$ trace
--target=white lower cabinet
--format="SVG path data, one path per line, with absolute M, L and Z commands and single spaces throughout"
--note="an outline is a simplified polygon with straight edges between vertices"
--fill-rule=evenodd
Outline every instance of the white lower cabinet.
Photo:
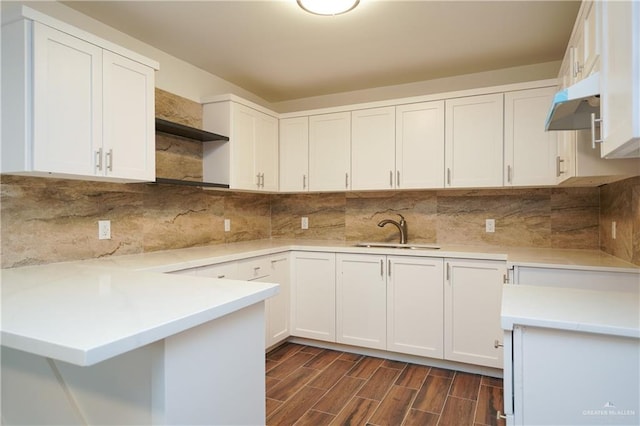
M 502 368 L 503 360 L 502 338 L 503 333 L 500 322 L 502 287 L 506 271 L 506 262 L 458 259 L 446 259 L 446 273 L 444 289 L 444 357 L 449 360 L 497 368 Z
M 442 359 L 443 355 L 443 259 L 414 257 L 355 254 L 338 254 L 336 260 L 336 286 L 337 342 L 358 346 Z
M 336 273 L 336 253 L 307 252 L 295 251 L 291 253 L 292 266 L 291 271 L 291 335 L 301 337 L 332 342 L 336 342 L 336 285 L 335 281 Z
M 282 254 L 273 256 L 270 260 L 269 271 L 269 277 L 261 279 L 262 281 L 276 283 L 280 284 L 280 290 L 279 294 L 266 300 L 265 302 L 266 320 L 266 348 L 272 347 L 289 337 L 290 333 L 290 295 L 291 291 L 290 280 L 290 265 L 288 252 Z

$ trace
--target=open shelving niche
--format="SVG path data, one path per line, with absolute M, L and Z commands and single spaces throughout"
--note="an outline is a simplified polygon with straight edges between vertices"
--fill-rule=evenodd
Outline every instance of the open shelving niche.
M 206 143 L 216 142 L 219 143 L 225 143 L 229 141 L 229 137 L 173 122 L 158 118 L 155 118 L 155 124 L 156 132 L 168 134 Z M 230 188 L 229 184 L 221 183 L 198 181 L 189 181 L 185 180 L 156 177 L 155 183 L 160 184 L 168 184 L 181 185 L 210 188 Z

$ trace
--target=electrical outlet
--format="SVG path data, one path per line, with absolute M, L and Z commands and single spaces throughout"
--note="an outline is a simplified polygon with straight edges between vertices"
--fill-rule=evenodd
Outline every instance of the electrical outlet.
M 110 220 L 99 220 L 98 223 L 98 239 L 100 240 L 111 239 L 111 237 Z
M 301 220 L 301 227 L 303 230 L 307 230 L 309 226 L 309 224 L 308 217 L 302 217 Z
M 487 233 L 494 233 L 495 231 L 495 219 L 486 219 L 485 224 L 485 229 Z
M 231 223 L 230 219 L 224 219 L 224 231 L 226 232 L 230 232 L 231 228 Z
M 616 240 L 616 232 L 617 228 L 616 221 L 612 221 L 611 227 L 611 231 L 612 239 Z

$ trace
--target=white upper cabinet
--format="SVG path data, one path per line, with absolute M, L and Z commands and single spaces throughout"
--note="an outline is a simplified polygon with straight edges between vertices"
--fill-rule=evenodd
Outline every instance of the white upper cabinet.
M 47 22 L 65 26 L 64 32 L 40 22 L 25 19 L 5 25 L 2 29 L 2 104 L 13 106 L 2 110 L 2 173 L 10 173 L 93 180 L 132 181 L 155 181 L 154 70 L 158 66 L 152 61 L 140 62 L 138 57 L 134 60 L 97 45 L 101 40 L 77 30 L 79 36 L 71 35 L 73 28 L 46 17 Z M 81 39 L 82 35 L 90 36 L 91 42 Z
M 350 174 L 351 112 L 346 112 L 309 116 L 309 191 L 343 191 L 351 188 Z
M 446 187 L 497 187 L 502 186 L 503 155 L 503 93 L 450 99 L 445 101 L 445 145 Z
M 602 3 L 603 26 L 602 37 L 601 110 L 602 123 L 601 134 L 604 141 L 601 147 L 601 156 L 610 158 L 633 157 L 640 157 L 640 1 L 608 1 Z M 636 172 L 640 174 L 640 163 Z
M 557 132 L 546 132 L 544 128 L 545 119 L 551 102 L 556 90 L 555 86 L 550 88 L 532 89 L 514 92 L 508 92 L 504 94 L 505 110 L 504 134 L 505 150 L 504 179 L 505 186 L 547 185 L 556 184 L 556 166 Z
M 391 189 L 395 187 L 395 107 L 384 107 L 371 109 L 352 111 L 351 156 L 352 190 Z
M 308 191 L 309 167 L 309 117 L 296 117 L 294 118 L 285 118 L 280 120 L 280 131 L 279 135 L 280 141 L 279 151 L 280 157 L 280 191 L 284 192 L 293 191 L 299 192 Z
M 403 189 L 422 188 L 444 188 L 444 122 L 444 101 L 434 101 L 398 106 L 396 108 L 396 183 L 395 187 Z
M 259 106 L 232 95 L 222 100 L 217 99 L 205 103 L 203 109 L 203 125 L 207 131 L 229 136 L 229 143 L 221 145 L 215 143 L 205 147 L 203 166 L 205 179 L 221 183 L 229 183 L 231 189 L 262 191 L 278 191 L 278 119 L 276 114 L 268 114 Z

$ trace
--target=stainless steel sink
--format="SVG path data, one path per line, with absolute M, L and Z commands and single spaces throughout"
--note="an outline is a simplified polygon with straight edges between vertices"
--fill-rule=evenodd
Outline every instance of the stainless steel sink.
M 356 247 L 375 248 L 387 248 L 408 249 L 412 249 L 416 250 L 423 249 L 440 249 L 440 246 L 431 244 L 408 244 L 392 243 L 370 242 L 362 242 L 355 244 Z

